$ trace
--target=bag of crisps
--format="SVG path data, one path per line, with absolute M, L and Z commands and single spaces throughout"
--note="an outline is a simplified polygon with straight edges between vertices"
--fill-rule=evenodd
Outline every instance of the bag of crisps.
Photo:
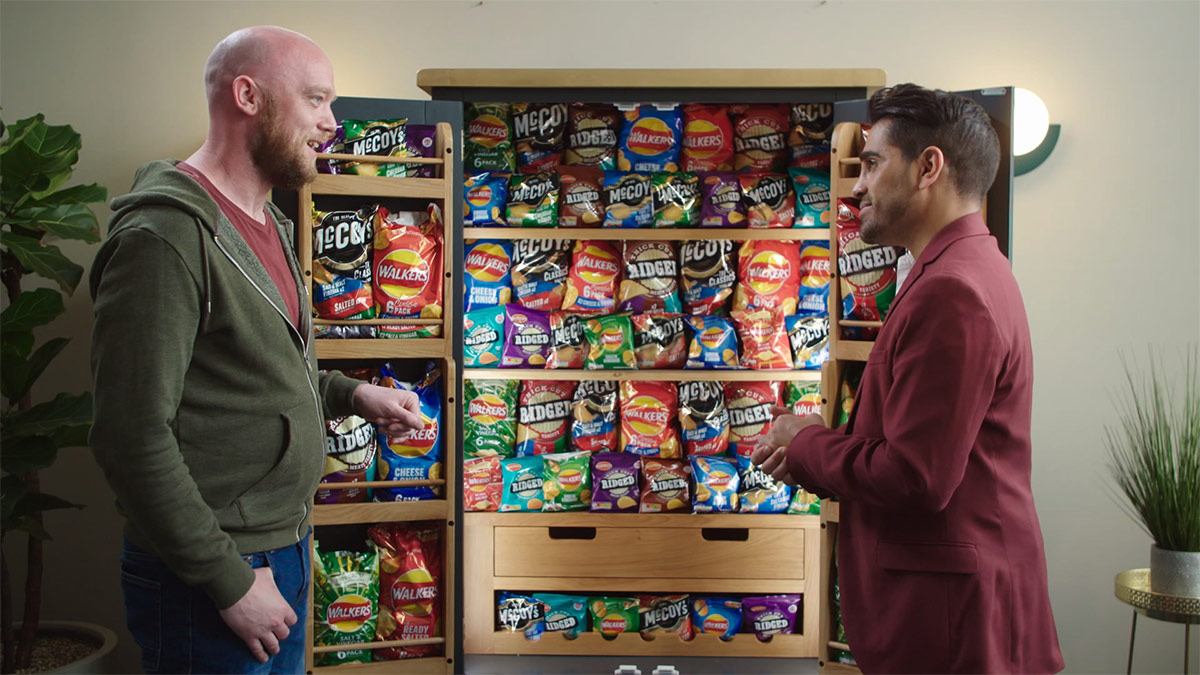
M 564 146 L 563 138 L 567 125 L 567 103 L 512 103 L 513 128 L 517 162 L 519 170 L 525 173 L 533 173 L 550 169 L 562 163 Z
M 619 135 L 624 117 L 614 105 L 606 104 L 572 103 L 570 107 L 567 133 L 565 159 L 565 164 L 599 168 L 603 170 L 615 170 Z
M 557 311 L 550 314 L 551 344 L 546 366 L 550 369 L 582 369 L 584 360 L 585 345 L 583 317 L 575 313 Z
M 544 466 L 543 483 L 544 502 L 543 511 L 564 511 L 589 510 L 592 495 L 589 452 L 570 452 L 543 455 Z
M 679 382 L 678 389 L 680 402 L 679 409 L 679 417 L 685 451 L 689 455 L 717 455 L 724 454 L 728 448 L 729 430 L 729 414 L 724 402 L 724 394 L 721 383 L 710 381 Z
M 511 273 L 513 247 L 511 242 L 500 240 L 466 240 L 465 244 L 464 269 L 464 308 L 466 312 L 486 307 L 493 307 L 510 303 L 512 298 Z
M 702 633 L 718 633 L 722 641 L 727 641 L 740 632 L 742 615 L 742 603 L 739 599 L 723 597 L 700 597 L 693 599 L 692 610 L 693 624 L 696 631 Z
M 442 574 L 439 524 L 435 522 L 375 524 L 367 528 L 368 536 L 379 552 L 379 616 L 375 639 L 383 641 L 426 639 L 440 636 L 442 608 L 439 588 Z M 424 657 L 442 653 L 441 645 L 391 646 L 374 650 L 375 661 Z
M 685 228 L 696 227 L 699 221 L 700 209 L 700 192 L 698 175 L 691 173 L 657 172 L 651 176 L 653 221 L 654 227 L 662 227 L 666 228 L 681 227 Z
M 786 140 L 789 129 L 789 110 L 785 104 L 750 104 L 731 107 L 735 150 L 734 171 L 756 173 L 783 171 L 787 160 L 787 149 Z
M 374 290 L 377 313 L 382 318 L 442 318 L 443 265 L 442 260 L 442 220 L 440 208 L 432 202 L 423 216 L 404 212 L 392 214 L 384 207 L 378 208 L 374 244 Z
M 637 313 L 654 312 L 679 313 L 682 309 L 678 293 L 679 264 L 673 245 L 666 241 L 631 241 L 624 244 L 623 266 L 624 278 L 621 282 L 618 299 L 618 309 Z
M 752 464 L 748 456 L 737 456 L 737 468 L 740 479 L 739 490 L 739 511 L 745 513 L 784 513 L 790 504 L 792 496 L 792 487 L 781 481 L 777 480 Z
M 499 509 L 502 487 L 501 457 L 495 456 L 465 458 L 463 464 L 463 511 L 495 511 Z
M 743 624 L 761 640 L 775 634 L 792 634 L 802 599 L 800 595 L 772 595 L 757 597 L 743 597 Z
M 640 513 L 662 513 L 676 511 L 690 512 L 688 464 L 681 460 L 650 458 L 643 458 L 642 482 L 639 509 Z
M 371 642 L 375 636 L 378 612 L 377 601 L 379 594 L 379 557 L 377 552 L 359 553 L 344 551 L 320 553 L 319 542 L 314 542 L 313 569 L 314 646 L 332 646 Z M 314 654 L 314 665 L 329 666 L 345 663 L 371 663 L 370 650 L 347 650 Z
M 571 408 L 577 383 L 572 381 L 527 380 L 521 382 L 521 388 L 517 430 L 516 456 L 521 457 L 564 452 L 568 448 L 571 425 Z
M 544 504 L 543 483 L 544 477 L 543 454 L 529 457 L 519 457 L 503 460 L 501 464 L 502 480 L 502 491 L 499 512 L 541 512 Z
M 633 327 L 629 314 L 616 314 L 585 319 L 584 330 L 588 345 L 585 367 L 590 370 L 607 369 L 634 369 L 637 365 L 633 342 Z
M 633 316 L 635 352 L 639 369 L 674 369 L 683 367 L 687 358 L 687 338 L 683 318 L 677 314 L 639 314 Z
M 379 456 L 377 465 L 378 477 L 380 481 L 433 480 L 441 477 L 443 459 L 441 437 L 442 409 L 441 370 L 431 361 L 425 376 L 418 384 L 411 384 L 398 380 L 392 363 L 385 363 L 381 368 L 381 386 L 406 389 L 415 393 L 419 400 L 422 427 L 408 432 L 399 437 L 390 437 L 384 433 L 378 433 Z M 444 493 L 441 486 L 374 488 L 372 497 L 376 501 L 412 501 L 438 498 Z
M 790 123 L 791 127 L 788 139 L 790 154 L 789 166 L 830 171 L 830 141 L 834 124 L 833 104 L 827 101 L 819 103 L 798 103 L 791 106 Z
M 681 167 L 683 171 L 731 171 L 734 152 L 732 126 L 727 106 L 716 105 L 691 104 L 683 106 L 683 134 L 681 156 Z
M 632 228 L 649 227 L 653 221 L 653 202 L 651 192 L 651 180 L 649 174 L 606 171 L 604 175 L 603 201 L 606 205 L 603 227 L 624 228 Z
M 572 264 L 567 281 L 562 310 L 591 314 L 612 312 L 615 306 L 616 290 L 621 274 L 621 256 L 614 242 L 595 240 L 577 240 L 574 245 Z
M 617 450 L 618 389 L 616 382 L 600 380 L 584 380 L 579 383 L 575 391 L 572 407 L 572 418 L 571 435 L 572 445 L 577 451 L 596 452 L 609 452 Z
M 534 641 L 539 640 L 544 630 L 544 609 L 542 603 L 530 595 L 507 592 L 501 592 L 497 607 L 497 622 L 500 627 L 506 630 L 523 632 L 526 639 Z
M 730 414 L 730 451 L 735 456 L 749 456 L 753 450 L 756 442 L 768 433 L 774 418 L 771 412 L 771 406 L 780 406 L 780 382 L 726 382 L 725 387 L 725 401 Z
M 476 310 L 466 313 L 463 323 L 463 357 L 464 367 L 470 368 L 489 367 L 496 367 L 500 364 L 504 342 L 505 320 L 505 307 L 499 306 Z
M 689 458 L 691 469 L 691 478 L 694 485 L 692 510 L 697 513 L 734 512 L 738 511 L 740 476 L 733 463 L 722 457 L 710 457 L 694 456 Z
M 672 382 L 626 381 L 621 383 L 620 409 L 621 413 L 621 447 L 623 451 L 639 455 L 666 458 L 682 457 L 677 426 L 678 398 L 676 384 Z
M 790 347 L 783 314 L 780 310 L 761 309 L 759 310 L 735 310 L 730 314 L 737 326 L 742 346 L 741 366 L 759 370 L 772 369 L 793 369 L 793 357 Z
M 739 252 L 739 280 L 735 291 L 733 305 L 733 310 L 754 309 L 781 309 L 785 315 L 795 313 L 800 278 L 799 273 L 799 248 L 796 241 L 749 240 L 743 243 Z
M 516 302 L 528 308 L 549 311 L 561 309 L 564 296 L 573 241 L 564 239 L 520 239 L 514 241 L 513 264 L 511 275 Z
M 356 415 L 325 420 L 325 462 L 321 483 L 350 483 L 370 481 L 374 478 L 377 453 L 376 431 L 373 423 Z M 370 490 L 366 488 L 345 489 L 318 489 L 314 499 L 315 504 L 350 503 L 363 502 L 368 499 Z
M 509 177 L 508 173 L 484 171 L 479 173 L 466 175 L 464 181 L 464 226 L 478 227 L 499 226 L 508 226 L 505 213 L 507 201 Z
M 606 212 L 603 197 L 604 173 L 600 168 L 582 166 L 576 167 L 561 166 L 554 168 L 559 177 L 560 191 L 559 227 L 569 228 L 582 227 L 599 227 L 605 217 Z
M 829 242 L 824 240 L 809 240 L 800 243 L 800 284 L 797 311 L 804 314 L 828 316 L 830 279 L 831 278 Z
M 644 104 L 626 112 L 618 149 L 617 168 L 622 171 L 649 172 L 679 170 L 680 143 L 682 134 L 682 116 L 679 107 L 674 107 L 664 110 L 652 105 Z
M 794 227 L 829 227 L 831 223 L 830 200 L 830 179 L 829 172 L 812 169 L 793 168 L 789 170 L 796 198 Z
M 592 473 L 594 492 L 591 507 L 592 512 L 637 512 L 640 500 L 640 475 L 642 460 L 639 456 L 621 452 L 605 452 L 592 454 Z
M 652 637 L 659 632 L 676 635 L 683 641 L 691 640 L 694 634 L 692 629 L 689 596 L 685 594 L 661 596 L 643 595 L 639 597 L 640 631 L 642 635 Z
M 821 511 L 820 499 L 817 495 L 813 494 L 802 488 L 798 487 L 793 490 L 793 496 L 788 507 L 786 513 L 794 515 L 820 515 Z
M 511 107 L 509 103 L 472 103 L 467 106 L 465 117 L 466 131 L 464 141 L 464 169 L 468 171 L 515 171 L 517 167 L 513 147 L 513 137 L 511 121 Z
M 600 632 L 605 638 L 611 638 L 620 633 L 635 633 L 639 631 L 638 616 L 638 598 L 624 597 L 592 597 L 588 600 L 593 632 Z
M 851 199 L 838 199 L 837 230 L 839 245 L 838 270 L 843 286 L 843 296 L 852 294 L 854 302 L 852 310 L 843 317 L 847 319 L 876 321 L 884 318 L 896 294 L 896 264 L 904 249 L 898 247 L 871 245 L 862 240 L 858 201 Z M 861 339 L 870 339 L 878 330 L 874 329 Z
M 812 414 L 821 414 L 822 399 L 820 381 L 789 381 L 786 386 L 784 397 L 784 403 L 795 415 L 803 417 Z
M 470 457 L 483 457 L 492 456 L 509 457 L 514 456 L 519 380 L 475 380 L 469 379 L 464 382 L 465 415 L 463 420 L 464 430 L 464 453 Z
M 538 173 L 512 175 L 509 180 L 508 200 L 506 210 L 506 218 L 510 227 L 555 227 L 558 223 L 558 212 L 559 190 L 558 175 L 552 171 L 545 171 Z
M 747 220 L 740 181 L 737 175 L 729 172 L 708 172 L 700 175 L 701 203 L 700 226 L 719 228 L 747 228 Z
M 347 119 L 341 121 L 330 146 L 322 151 L 339 154 L 370 155 L 389 157 L 412 157 L 423 155 L 409 145 L 407 118 L 375 120 Z M 412 177 L 416 175 L 416 165 L 386 162 L 382 163 L 348 160 L 325 160 L 333 173 L 390 177 Z
M 547 312 L 529 308 L 514 304 L 505 305 L 505 319 L 504 342 L 501 358 L 500 366 L 504 368 L 517 367 L 545 367 L 550 348 L 551 338 L 549 315 Z
M 786 317 L 787 334 L 795 367 L 803 369 L 818 370 L 829 358 L 829 319 L 827 314 L 800 314 Z
M 685 367 L 689 369 L 739 369 L 737 336 L 733 325 L 728 318 L 717 316 L 688 316 L 685 323 L 692 335 Z
M 748 228 L 792 228 L 795 220 L 796 199 L 790 180 L 783 174 L 739 174 L 743 192 L 743 203 L 746 207 L 748 218 Z
M 581 633 L 586 631 L 588 618 L 588 598 L 583 596 L 566 595 L 549 593 L 535 593 L 534 598 L 543 604 L 544 622 L 544 628 L 546 632 L 562 632 L 567 639 L 574 639 Z
M 681 297 L 684 313 L 695 315 L 723 314 L 736 282 L 736 265 L 733 253 L 734 243 L 727 239 L 708 239 L 683 242 L 680 247 Z
M 327 319 L 369 319 L 375 316 L 372 288 L 372 259 L 373 229 L 378 209 L 377 205 L 367 205 L 355 211 L 322 212 L 314 208 L 312 241 L 313 257 L 313 311 L 316 317 Z

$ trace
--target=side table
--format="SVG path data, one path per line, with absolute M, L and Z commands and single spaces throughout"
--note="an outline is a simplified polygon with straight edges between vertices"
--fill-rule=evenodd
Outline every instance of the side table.
M 1187 675 L 1190 656 L 1190 624 L 1200 624 L 1200 597 L 1186 597 L 1169 595 L 1153 592 L 1150 588 L 1150 570 L 1144 568 L 1124 571 L 1117 574 L 1115 578 L 1115 596 L 1121 601 L 1132 606 L 1134 610 L 1127 664 L 1127 675 L 1131 673 L 1137 617 L 1140 612 L 1151 618 L 1185 625 L 1185 641 L 1183 674 Z

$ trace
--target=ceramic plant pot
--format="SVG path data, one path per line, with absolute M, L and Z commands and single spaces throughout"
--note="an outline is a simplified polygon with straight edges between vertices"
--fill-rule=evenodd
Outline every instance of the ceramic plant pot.
M 1152 544 L 1150 568 L 1150 583 L 1152 592 L 1181 597 L 1200 597 L 1200 551 L 1174 551 L 1162 549 Z

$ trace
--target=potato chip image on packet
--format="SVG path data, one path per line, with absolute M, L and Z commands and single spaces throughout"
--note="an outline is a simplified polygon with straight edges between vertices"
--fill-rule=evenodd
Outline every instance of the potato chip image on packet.
M 469 457 L 482 457 L 491 456 L 510 457 L 514 455 L 519 384 L 518 380 L 479 380 L 467 379 L 464 384 L 464 454 Z
M 541 512 L 544 505 L 543 483 L 544 477 L 543 455 L 528 457 L 519 457 L 503 460 L 501 465 L 503 489 L 499 512 Z
M 632 322 L 628 314 L 617 314 L 585 319 L 584 331 L 588 346 L 585 362 L 585 367 L 590 370 L 611 369 L 633 369 L 638 367 L 634 350 Z
M 476 368 L 497 367 L 500 363 L 504 344 L 505 316 L 505 308 L 500 306 L 476 310 L 466 313 L 463 324 L 463 361 L 465 367 Z
M 464 178 L 464 226 L 483 227 L 508 225 L 505 214 L 507 202 L 509 174 L 501 172 L 485 172 L 474 174 L 467 174 Z
M 739 599 L 727 597 L 706 597 L 692 597 L 692 615 L 694 630 L 699 633 L 714 633 L 719 634 L 721 640 L 728 640 L 740 632 L 742 619 L 742 603 Z
M 615 308 L 617 285 L 621 277 L 621 256 L 615 243 L 604 241 L 577 240 L 574 245 L 572 261 L 563 302 L 563 310 L 591 314 L 610 313 Z
M 657 312 L 678 313 L 682 310 L 678 293 L 679 264 L 673 244 L 666 241 L 638 241 L 625 243 L 623 257 L 624 278 L 621 282 L 618 299 L 618 309 L 641 313 Z
M 513 247 L 511 242 L 499 240 L 467 240 L 465 244 L 464 269 L 464 309 L 468 312 L 478 309 L 503 305 L 508 303 L 512 300 L 511 273 Z
M 780 382 L 726 382 L 725 387 L 725 401 L 730 414 L 730 451 L 735 456 L 749 456 L 758 440 L 768 433 L 774 418 L 771 412 L 771 407 L 781 405 Z
M 463 464 L 463 510 L 468 511 L 498 511 L 503 487 L 502 481 L 501 458 L 496 456 L 465 458 Z
M 694 456 L 689 458 L 691 469 L 691 478 L 694 486 L 692 500 L 693 511 L 698 513 L 733 512 L 738 510 L 740 477 L 733 463 L 722 457 L 710 457 Z
M 679 107 L 660 109 L 653 105 L 644 104 L 624 113 L 625 120 L 622 127 L 618 149 L 617 168 L 622 171 L 649 172 L 678 171 L 682 131 L 682 114 Z
M 588 600 L 593 632 L 599 632 L 606 638 L 614 637 L 618 634 L 630 632 L 635 633 L 639 631 L 638 602 L 637 598 L 631 597 L 602 597 L 592 597 Z
M 687 512 L 691 509 L 687 463 L 677 459 L 644 458 L 643 462 L 642 481 L 639 510 L 642 513 L 661 513 L 677 511 Z
M 543 484 L 544 502 L 543 511 L 563 511 L 586 510 L 590 507 L 592 496 L 592 488 L 590 468 L 590 452 L 571 452 L 570 453 L 548 454 L 543 456 L 544 464 Z
M 685 324 L 691 333 L 688 356 L 685 367 L 689 369 L 734 369 L 739 368 L 737 336 L 733 325 L 728 318 L 717 316 L 688 316 Z
M 625 381 L 621 383 L 620 409 L 621 413 L 621 433 L 620 442 L 622 450 L 632 454 L 665 458 L 676 458 L 682 456 L 677 425 L 678 393 L 674 382 Z
M 731 315 L 737 327 L 742 346 L 741 366 L 758 370 L 775 369 L 793 369 L 793 357 L 785 327 L 784 316 L 780 310 L 761 309 L 759 310 L 734 310 Z
M 563 452 L 567 450 L 570 436 L 571 420 L 571 406 L 577 382 L 569 381 L 528 381 L 522 381 L 519 401 L 516 452 L 517 457 Z

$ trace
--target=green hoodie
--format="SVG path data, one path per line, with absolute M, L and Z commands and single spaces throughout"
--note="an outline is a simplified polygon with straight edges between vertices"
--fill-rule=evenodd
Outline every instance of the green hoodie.
M 139 168 L 131 192 L 112 201 L 111 227 L 91 269 L 90 286 L 95 303 L 91 361 L 94 384 L 94 422 L 89 443 L 117 498 L 118 508 L 127 519 L 125 534 L 132 542 L 160 556 L 184 582 L 202 588 L 222 610 L 243 597 L 255 574 L 240 555 L 292 545 L 307 533 L 310 504 L 324 467 L 323 419 L 352 413 L 353 390 L 359 383 L 339 374 L 317 376 L 309 314 L 303 310 L 299 330 L 288 321 L 280 294 L 261 263 L 203 187 L 175 168 L 175 161 L 156 161 Z M 307 297 L 291 245 L 291 222 L 270 204 L 301 298 Z

